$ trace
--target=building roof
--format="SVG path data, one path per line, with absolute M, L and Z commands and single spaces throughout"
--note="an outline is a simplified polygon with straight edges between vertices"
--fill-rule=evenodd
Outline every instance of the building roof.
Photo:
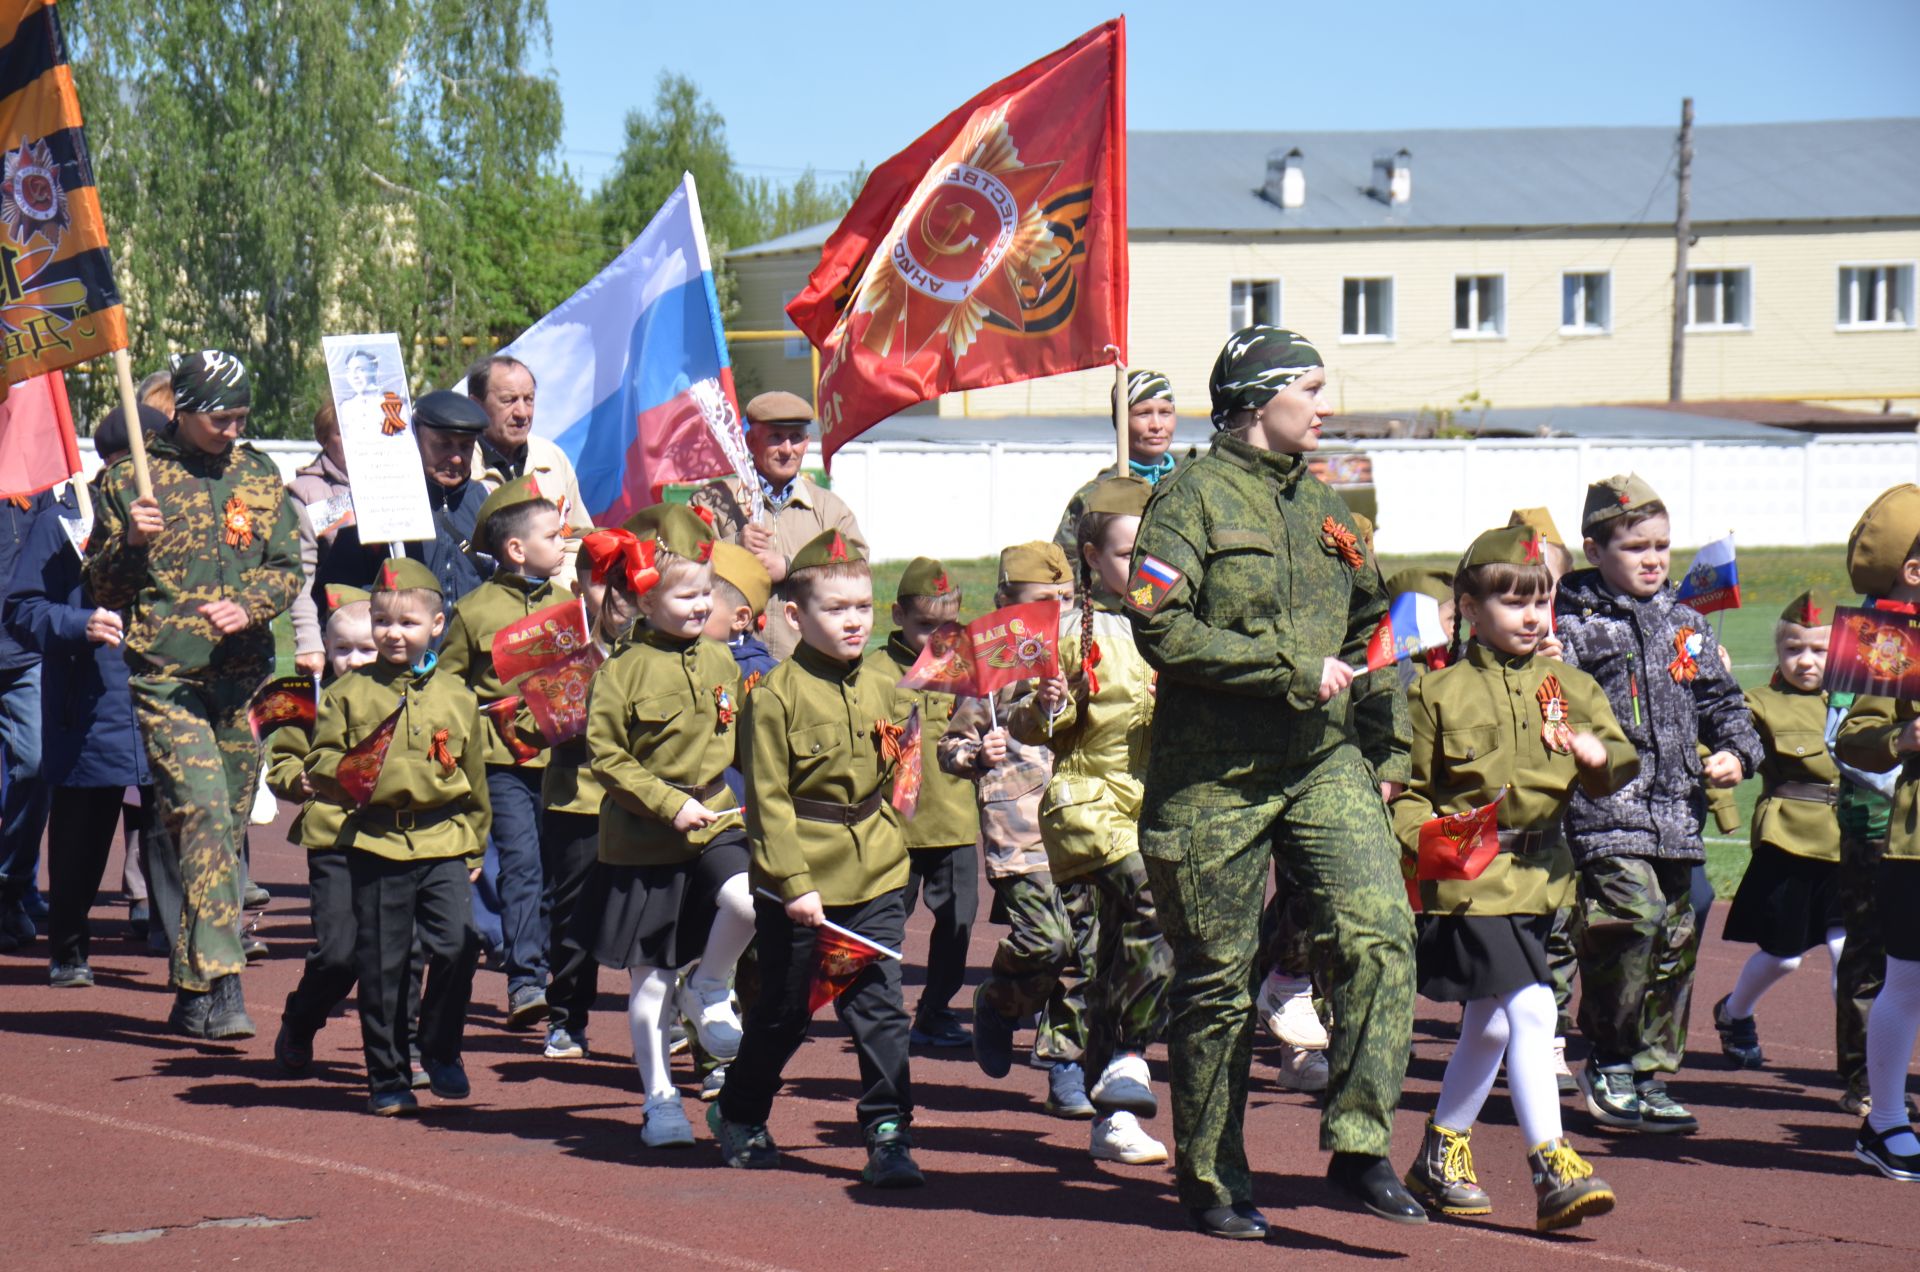
M 1279 233 L 1290 231 L 1385 232 L 1426 229 L 1621 226 L 1668 220 L 1674 199 L 1675 127 L 1639 126 L 1320 132 L 1129 132 L 1129 224 L 1132 231 Z M 1692 216 L 1697 223 L 1920 218 L 1920 117 L 1695 127 Z M 1303 207 L 1285 210 L 1261 196 L 1269 159 L 1299 148 L 1306 196 Z M 1374 157 L 1404 149 L 1411 153 L 1411 198 L 1396 208 L 1371 195 Z M 828 222 L 731 253 L 737 257 L 820 247 L 837 223 Z

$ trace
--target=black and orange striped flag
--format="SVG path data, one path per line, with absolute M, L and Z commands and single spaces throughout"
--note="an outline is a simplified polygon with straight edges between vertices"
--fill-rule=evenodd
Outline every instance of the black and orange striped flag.
M 81 112 L 56 11 L 57 0 L 0 0 L 0 161 L 0 356 L 5 358 L 5 383 L 13 383 L 128 346 L 124 308 L 113 278 L 105 228 L 83 132 Z

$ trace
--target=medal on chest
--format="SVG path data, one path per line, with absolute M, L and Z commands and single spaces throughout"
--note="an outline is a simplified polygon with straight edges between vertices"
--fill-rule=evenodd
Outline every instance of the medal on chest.
M 248 509 L 236 493 L 226 501 L 223 513 L 223 525 L 225 541 L 230 546 L 242 548 L 250 546 L 254 538 Z
M 1697 658 L 1704 644 L 1702 636 L 1690 627 L 1680 627 L 1673 638 L 1677 656 L 1668 665 L 1669 674 L 1676 683 L 1687 683 L 1696 679 L 1699 673 Z
M 715 685 L 713 692 L 716 704 L 717 718 L 716 732 L 723 732 L 731 726 L 736 716 L 736 705 L 733 697 L 724 685 Z
M 1365 564 L 1365 554 L 1354 531 L 1339 522 L 1328 514 L 1323 520 L 1321 538 L 1324 547 L 1351 570 L 1357 570 Z
M 1571 754 L 1573 733 L 1567 719 L 1567 705 L 1560 683 L 1555 675 L 1547 675 L 1536 691 L 1536 698 L 1543 718 L 1542 737 L 1549 750 L 1559 754 Z

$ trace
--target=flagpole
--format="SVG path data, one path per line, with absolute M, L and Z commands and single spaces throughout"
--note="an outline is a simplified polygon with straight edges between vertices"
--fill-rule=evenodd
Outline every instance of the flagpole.
M 1107 345 L 1107 349 L 1112 351 L 1114 358 L 1115 386 L 1113 411 L 1116 436 L 1116 476 L 1126 476 L 1129 472 L 1130 450 L 1128 432 L 1127 369 L 1117 346 Z
M 139 421 L 137 398 L 130 357 L 127 348 L 113 350 L 113 359 L 123 416 L 125 421 L 133 466 L 137 497 L 145 499 L 153 497 L 145 441 Z
M 885 956 L 904 963 L 904 956 L 899 952 L 859 933 L 823 917 L 820 926 L 857 942 Z M 764 887 L 754 889 L 757 895 L 784 907 L 787 902 L 774 892 Z

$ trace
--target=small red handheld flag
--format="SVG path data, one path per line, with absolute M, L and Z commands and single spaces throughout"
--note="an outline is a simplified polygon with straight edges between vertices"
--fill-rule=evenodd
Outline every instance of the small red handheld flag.
M 368 736 L 345 753 L 336 770 L 335 779 L 356 804 L 363 807 L 369 803 L 383 768 L 385 758 L 397 728 L 398 721 L 405 705 L 404 698 L 390 715 Z
M 588 693 L 592 675 L 605 659 L 598 647 L 591 644 L 559 661 L 528 674 L 518 684 L 529 712 L 547 743 L 553 746 L 580 736 L 586 729 Z
M 923 732 L 920 711 L 917 705 L 910 711 L 908 722 L 901 736 L 886 749 L 898 751 L 892 758 L 896 761 L 891 803 L 904 820 L 911 820 L 916 813 L 924 778 Z
M 964 626 L 945 624 L 935 630 L 921 654 L 899 685 L 905 689 L 928 689 L 962 696 L 987 697 L 1005 685 L 1058 675 L 1058 636 L 1060 613 L 1058 601 L 1042 601 L 1003 607 Z
M 1499 852 L 1497 819 L 1499 806 L 1506 794 L 1505 790 L 1491 803 L 1460 812 L 1433 818 L 1422 824 L 1419 835 L 1417 878 L 1422 881 L 1477 879 Z
M 497 733 L 517 764 L 522 764 L 538 755 L 540 750 L 519 734 L 516 724 L 516 715 L 522 703 L 521 695 L 517 694 L 479 705 L 480 713 L 491 721 Z
M 809 986 L 809 1014 L 834 1001 L 872 964 L 887 956 L 882 949 L 845 929 L 834 926 L 824 926 L 818 930 L 815 940 L 815 967 Z
M 503 683 L 509 683 L 521 676 L 560 661 L 590 644 L 584 604 L 580 599 L 570 599 L 534 612 L 498 631 L 493 638 L 491 649 L 496 674 Z
M 266 680 L 256 692 L 248 706 L 248 719 L 253 737 L 256 742 L 283 725 L 293 725 L 311 733 L 317 717 L 317 689 L 314 679 L 303 674 Z

